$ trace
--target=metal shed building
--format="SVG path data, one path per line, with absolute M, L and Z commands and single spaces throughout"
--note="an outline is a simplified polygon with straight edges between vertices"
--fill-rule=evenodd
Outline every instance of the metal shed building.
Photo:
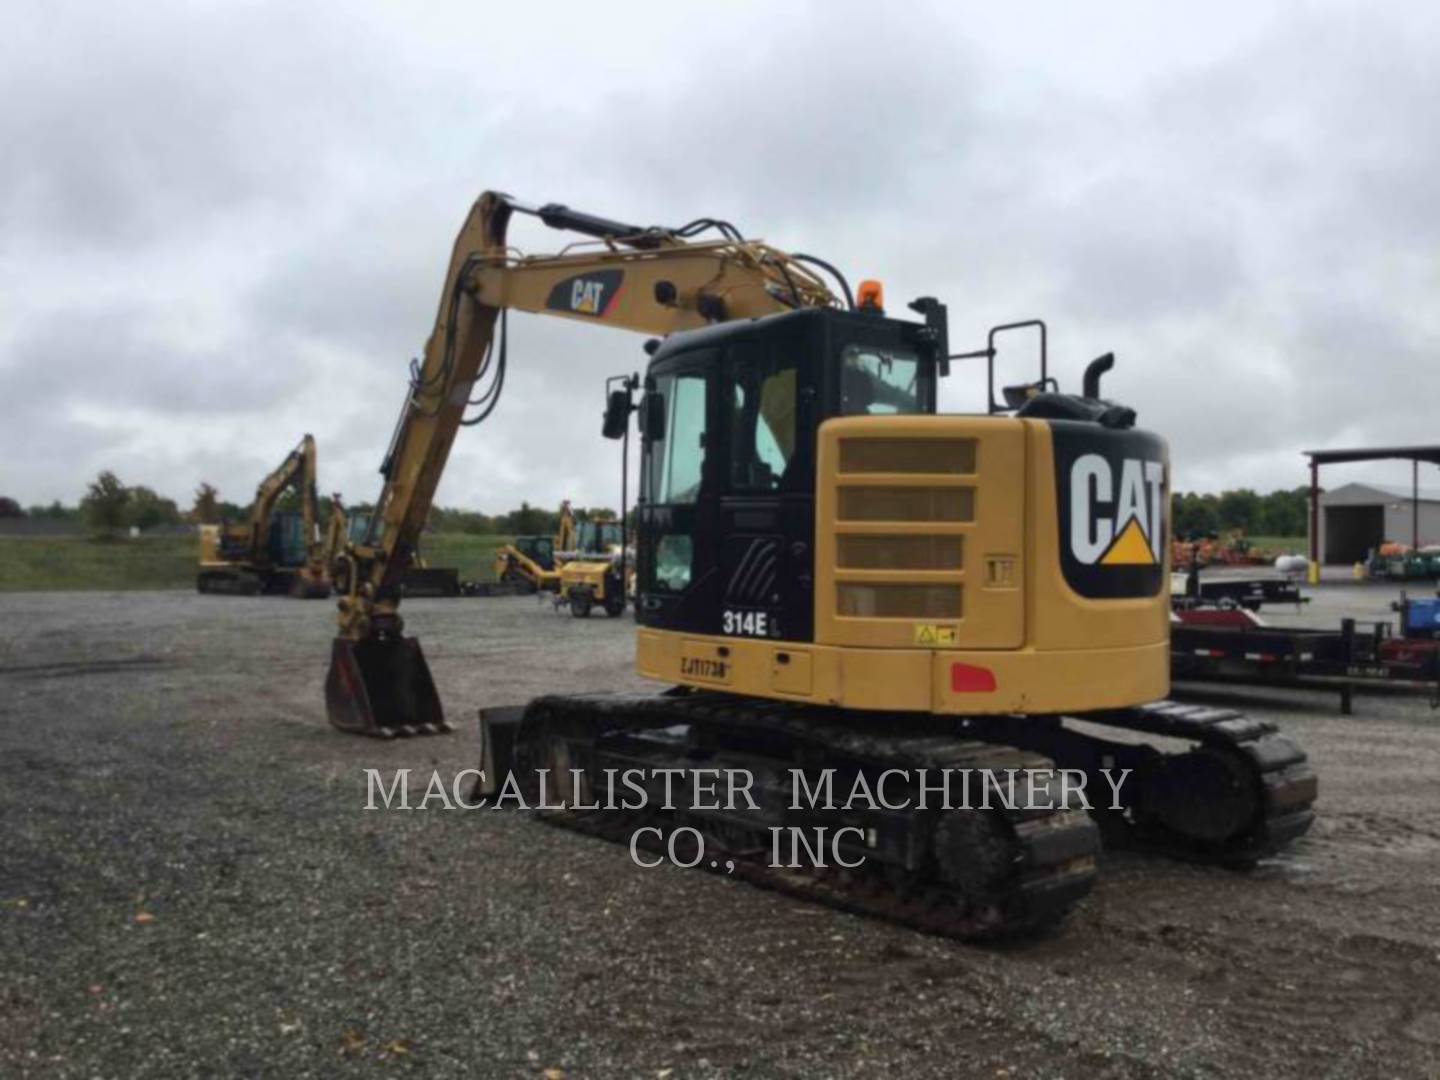
M 1355 483 L 1348 483 L 1319 495 L 1319 548 L 1322 563 L 1331 564 L 1350 564 L 1362 560 L 1383 542 L 1392 541 L 1411 544 L 1417 536 L 1415 515 L 1418 509 L 1418 539 L 1421 546 L 1440 543 L 1440 491 L 1422 489 L 1415 493 L 1410 487 Z
M 1386 541 L 1404 542 L 1419 547 L 1440 543 L 1440 493 L 1420 490 L 1419 481 L 1420 464 L 1440 465 L 1440 445 L 1313 450 L 1303 451 L 1310 458 L 1309 539 L 1310 581 L 1317 582 L 1320 563 L 1353 563 L 1364 558 L 1368 551 Z M 1408 489 L 1371 484 L 1352 483 L 1322 494 L 1319 481 L 1321 466 L 1372 461 L 1404 460 L 1411 462 L 1412 483 Z

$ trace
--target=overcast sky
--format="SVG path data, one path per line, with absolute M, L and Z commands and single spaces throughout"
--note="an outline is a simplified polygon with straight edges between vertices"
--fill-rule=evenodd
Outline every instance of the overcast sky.
M 1440 440 L 1440 8 L 1432 4 L 1205 4 L 1189 17 L 1164 4 L 483 4 L 155 3 L 10 5 L 0 43 L 0 491 L 27 503 L 75 499 L 102 467 L 187 503 L 201 479 L 239 503 L 306 430 L 319 440 L 322 487 L 364 501 L 378 492 L 377 466 L 403 394 L 406 363 L 429 335 L 451 242 L 473 199 L 486 187 L 649 224 L 720 215 L 776 245 L 823 255 L 857 277 L 883 278 L 892 310 L 918 294 L 948 301 L 955 348 L 979 347 L 990 324 L 1034 316 L 1050 323 L 1053 367 L 1071 389 L 1094 354 L 1118 353 L 1106 390 L 1171 440 L 1176 489 L 1291 486 L 1305 481 L 1301 448 Z M 618 504 L 618 446 L 598 436 L 603 376 L 644 366 L 639 336 L 520 315 L 511 320 L 510 379 L 497 416 L 457 440 L 437 501 L 495 512 L 520 501 Z M 983 369 L 958 367 L 941 396 L 946 410 L 974 409 L 983 398 Z M 559 235 L 521 219 L 511 238 L 526 250 L 549 250 Z M 1338 470 L 1331 477 L 1408 481 L 1408 465 Z

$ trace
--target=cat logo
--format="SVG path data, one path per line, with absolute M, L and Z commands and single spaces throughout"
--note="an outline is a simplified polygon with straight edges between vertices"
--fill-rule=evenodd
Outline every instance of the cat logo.
M 1161 561 L 1164 530 L 1162 512 L 1166 470 L 1163 461 L 1126 457 L 1120 460 L 1118 478 L 1109 458 L 1097 453 L 1084 453 L 1074 460 L 1070 473 L 1070 548 L 1076 561 L 1087 566 L 1157 566 Z
M 623 270 L 601 270 L 564 279 L 553 286 L 546 301 L 546 308 L 550 310 L 599 318 L 604 318 L 612 308 L 620 292 Z
M 573 311 L 589 314 L 598 314 L 602 309 L 604 286 L 602 282 L 592 280 L 576 279 L 573 283 L 571 305 Z
M 1069 587 L 1082 597 L 1101 600 L 1158 596 L 1165 590 L 1169 521 L 1168 450 L 1162 438 L 1138 429 L 1110 429 L 1087 423 L 1059 420 L 1051 422 L 1057 501 L 1057 542 L 1062 572 Z

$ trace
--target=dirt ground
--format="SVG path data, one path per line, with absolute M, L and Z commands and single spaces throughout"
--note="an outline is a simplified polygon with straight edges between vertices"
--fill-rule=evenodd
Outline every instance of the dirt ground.
M 1007 946 L 973 947 L 814 907 L 716 875 L 633 866 L 624 849 L 544 826 L 519 812 L 365 811 L 365 767 L 452 771 L 476 765 L 475 709 L 554 691 L 640 687 L 630 670 L 630 621 L 557 617 L 530 599 L 418 601 L 406 606 L 458 731 L 449 737 L 385 743 L 340 736 L 324 723 L 322 689 L 332 627 L 329 604 L 169 593 L 11 594 L 0 598 L 0 1066 L 4 1075 L 328 1075 L 363 1072 L 487 1076 L 1383 1076 L 1440 1075 L 1440 718 L 1423 700 L 1362 698 L 1347 719 L 1327 694 L 1211 694 L 1276 722 L 1307 748 L 1322 780 L 1317 825 L 1290 853 L 1248 874 L 1121 854 L 1105 858 L 1100 886 L 1055 933 Z M 1343 611 L 1383 618 L 1392 590 L 1335 587 L 1299 619 L 1326 624 Z

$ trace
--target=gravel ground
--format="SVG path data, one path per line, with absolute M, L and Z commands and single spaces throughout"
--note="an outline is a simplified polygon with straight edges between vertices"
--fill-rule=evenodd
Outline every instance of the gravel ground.
M 1001 947 L 970 947 L 807 905 L 718 876 L 632 866 L 623 849 L 545 826 L 515 812 L 365 811 L 365 766 L 450 772 L 476 764 L 475 706 L 517 703 L 549 690 L 634 689 L 629 621 L 557 617 L 528 599 L 412 602 L 406 608 L 460 732 L 445 738 L 383 744 L 338 735 L 324 723 L 322 689 L 331 625 L 328 604 L 175 594 L 7 594 L 0 602 L 0 1071 L 7 1075 L 148 1076 L 404 1073 L 524 1076 L 1382 1076 L 1440 1074 L 1440 728 L 1424 701 L 1363 698 L 1345 719 L 1329 695 L 1209 694 L 1275 721 L 1306 746 L 1322 778 L 1321 819 L 1294 851 L 1248 875 L 1124 854 L 1105 858 L 1102 883 L 1056 933 Z M 1327 624 L 1342 610 L 1384 618 L 1391 590 L 1333 588 L 1299 619 Z

